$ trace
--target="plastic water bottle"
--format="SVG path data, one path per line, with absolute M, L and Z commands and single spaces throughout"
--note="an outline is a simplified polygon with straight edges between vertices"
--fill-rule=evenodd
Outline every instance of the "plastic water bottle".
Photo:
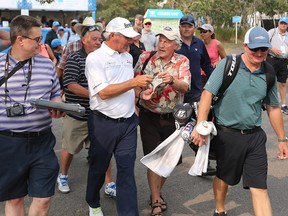
M 191 142 L 190 139 L 192 132 L 196 124 L 196 120 L 194 119 L 191 120 L 191 121 L 187 123 L 183 130 L 181 135 L 183 140 L 186 142 Z

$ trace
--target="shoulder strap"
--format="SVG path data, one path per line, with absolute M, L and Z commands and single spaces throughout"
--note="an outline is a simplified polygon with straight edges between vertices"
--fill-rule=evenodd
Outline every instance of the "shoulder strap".
M 141 69 L 141 74 L 143 74 L 143 72 L 145 69 L 148 63 L 151 58 L 157 51 L 151 51 L 149 57 L 147 58 L 143 64 L 142 71 Z
M 2 86 L 5 81 L 6 81 L 20 69 L 27 63 L 29 59 L 26 60 L 22 61 L 19 61 L 15 66 L 10 72 L 10 74 L 9 72 L 7 79 L 5 76 L 0 79 L 0 86 Z
M 268 93 L 272 88 L 274 86 L 276 75 L 276 73 L 273 67 L 269 62 L 265 61 L 264 62 L 264 72 L 266 76 L 267 92 L 267 96 L 268 94 Z
M 226 56 L 226 63 L 224 68 L 223 81 L 221 86 L 216 96 L 213 97 L 213 100 L 214 104 L 218 101 L 220 97 L 222 97 L 227 88 L 228 88 L 236 76 L 236 75 L 238 71 L 241 60 L 241 55 L 231 54 L 233 55 L 230 55 Z
M 271 42 L 273 37 L 274 37 L 276 30 L 276 29 L 275 27 L 272 35 L 270 39 L 270 44 Z

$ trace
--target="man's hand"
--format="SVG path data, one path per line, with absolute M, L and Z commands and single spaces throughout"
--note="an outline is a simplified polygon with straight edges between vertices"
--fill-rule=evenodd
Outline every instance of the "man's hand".
M 191 140 L 194 144 L 199 146 L 199 147 L 203 145 L 203 144 L 207 144 L 207 141 L 208 137 L 206 136 L 201 135 L 197 132 L 196 127 L 198 126 L 195 126 L 192 132 L 191 136 Z
M 153 98 L 154 97 L 154 93 L 152 89 L 151 88 L 147 88 L 149 89 L 144 90 L 140 93 L 140 95 L 141 93 L 140 98 L 144 100 L 149 100 Z
M 48 111 L 50 116 L 53 118 L 60 118 L 66 115 L 66 113 L 58 110 L 49 109 Z
M 145 87 L 152 82 L 153 78 L 153 76 L 151 75 L 140 75 L 138 76 L 137 76 L 134 78 L 136 82 L 136 86 L 139 87 Z
M 288 159 L 288 149 L 287 142 L 278 142 L 278 159 L 283 160 Z

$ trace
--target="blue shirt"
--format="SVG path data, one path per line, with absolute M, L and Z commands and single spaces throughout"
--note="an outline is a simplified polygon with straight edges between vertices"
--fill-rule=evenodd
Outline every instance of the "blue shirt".
M 205 72 L 208 78 L 210 78 L 209 77 L 213 70 L 211 63 L 210 58 L 206 49 L 205 45 L 202 40 L 194 36 L 193 36 L 191 44 L 189 46 L 183 42 L 182 43 L 180 50 L 176 51 L 177 53 L 185 55 L 189 60 L 190 61 L 191 83 L 191 89 L 186 93 L 184 98 L 184 102 L 196 102 L 200 100 L 200 98 L 203 88 L 202 84 L 201 69 Z

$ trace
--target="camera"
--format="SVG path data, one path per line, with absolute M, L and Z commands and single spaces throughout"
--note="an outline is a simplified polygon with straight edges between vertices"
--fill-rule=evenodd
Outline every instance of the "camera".
M 6 109 L 7 117 L 14 117 L 21 116 L 25 115 L 25 112 L 24 105 L 17 103 L 16 103 L 11 106 L 7 108 Z

